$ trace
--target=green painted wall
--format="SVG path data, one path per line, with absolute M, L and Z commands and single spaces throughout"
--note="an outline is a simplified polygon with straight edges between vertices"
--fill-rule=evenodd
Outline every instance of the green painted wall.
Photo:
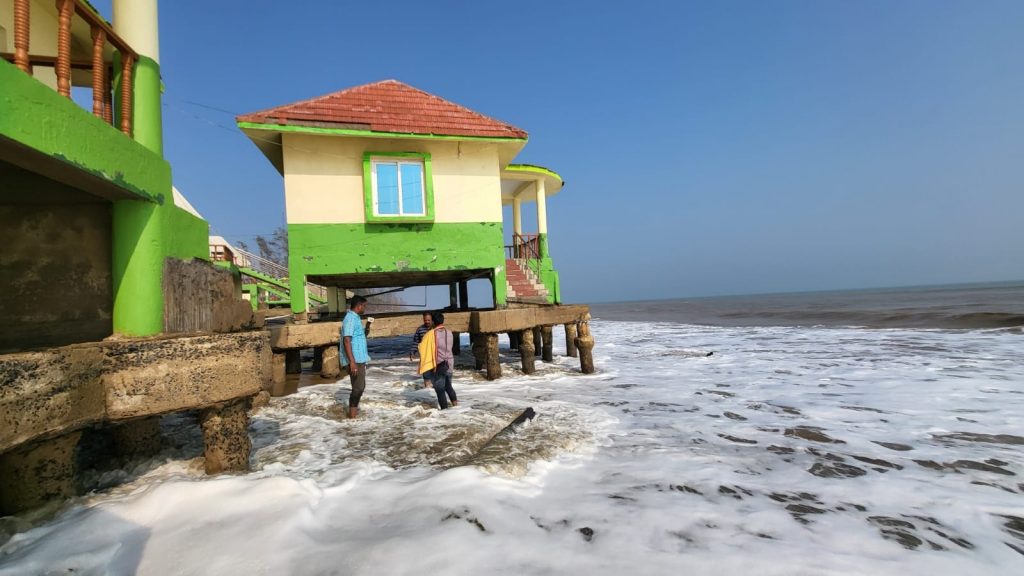
M 0 60 L 0 135 L 67 163 L 135 194 L 139 198 L 161 203 L 170 197 L 171 174 L 170 165 L 144 146 L 129 138 L 42 83 L 27 75 L 8 62 Z
M 163 207 L 162 212 L 164 219 L 163 242 L 164 256 L 185 259 L 197 258 L 205 260 L 209 260 L 209 226 L 208 222 L 176 206 L 172 205 Z
M 482 223 L 439 223 L 351 224 L 289 224 L 289 265 L 293 312 L 301 312 L 307 310 L 302 296 L 305 277 L 310 275 L 373 272 L 438 271 L 457 269 L 496 269 L 496 298 L 499 304 L 505 304 L 506 290 L 502 225 L 499 221 Z
M 0 62 L 0 135 L 110 182 L 135 195 L 137 200 L 115 200 L 112 213 L 111 272 L 113 288 L 113 330 L 121 335 L 143 336 L 160 333 L 163 328 L 162 270 L 165 257 L 208 259 L 208 223 L 173 205 L 170 166 L 160 155 L 162 151 L 159 66 L 143 57 L 136 68 L 133 96 L 136 141 L 5 61 Z

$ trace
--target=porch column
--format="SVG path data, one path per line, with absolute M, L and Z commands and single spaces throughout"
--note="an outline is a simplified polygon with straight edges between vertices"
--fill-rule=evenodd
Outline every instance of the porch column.
M 536 206 L 538 226 L 538 247 L 541 258 L 548 257 L 547 236 L 546 191 L 544 179 L 536 179 Z
M 518 196 L 513 198 L 512 205 L 513 229 L 515 234 L 520 235 L 522 234 L 521 200 Z
M 159 64 L 159 37 L 157 0 L 113 0 L 113 26 L 118 35 L 123 39 L 139 54 L 132 80 L 134 86 L 131 109 L 132 115 L 133 136 L 135 140 L 157 154 L 162 156 L 163 150 L 162 135 L 161 82 Z

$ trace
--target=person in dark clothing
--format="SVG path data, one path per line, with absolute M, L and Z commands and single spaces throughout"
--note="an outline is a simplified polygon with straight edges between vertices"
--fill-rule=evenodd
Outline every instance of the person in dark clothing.
M 423 323 L 415 332 L 413 338 L 413 345 L 410 354 L 410 360 L 414 360 L 418 352 L 418 347 L 424 336 L 428 332 L 433 328 L 432 314 L 429 312 L 424 312 L 423 317 Z M 424 387 L 432 387 L 433 377 L 433 370 L 428 370 L 422 374 L 424 383 Z
M 453 335 L 444 325 L 444 315 L 440 312 L 434 312 L 432 316 L 436 345 L 436 366 L 433 371 L 433 387 L 437 396 L 440 409 L 447 409 L 449 398 L 452 406 L 457 406 L 458 402 L 456 394 L 452 385 L 452 374 L 454 367 L 454 357 L 452 353 Z

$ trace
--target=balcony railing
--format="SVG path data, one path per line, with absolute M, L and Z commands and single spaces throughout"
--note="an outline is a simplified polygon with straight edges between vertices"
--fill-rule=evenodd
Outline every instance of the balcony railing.
M 30 0 L 14 0 L 14 53 L 0 53 L 0 57 L 12 62 L 23 71 L 32 75 L 34 66 L 53 67 L 57 78 L 57 92 L 66 97 L 71 98 L 72 69 L 91 70 L 92 106 L 93 114 L 114 126 L 112 98 L 113 94 L 113 63 L 105 61 L 104 52 L 108 44 L 121 55 L 121 68 L 119 126 L 115 126 L 127 135 L 132 136 L 132 80 L 134 65 L 138 59 L 138 54 L 122 39 L 114 31 L 109 24 L 81 0 L 57 0 L 58 18 L 58 28 L 56 56 L 33 55 L 31 50 L 30 25 L 31 21 Z M 72 59 L 72 26 L 76 17 L 87 25 L 91 33 L 91 60 Z

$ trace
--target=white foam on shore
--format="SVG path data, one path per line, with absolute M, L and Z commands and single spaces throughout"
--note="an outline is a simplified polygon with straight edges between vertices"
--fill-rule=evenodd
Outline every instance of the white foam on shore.
M 363 418 L 351 422 L 339 417 L 347 384 L 315 386 L 276 401 L 253 420 L 254 472 L 241 476 L 203 477 L 194 462 L 169 463 L 124 486 L 83 499 L 51 521 L 17 535 L 0 548 L 0 574 L 329 574 L 548 574 L 552 573 L 633 574 L 1016 574 L 1024 570 L 1024 542 L 1008 530 L 1006 516 L 1024 518 L 1024 445 L 1012 443 L 1024 436 L 1024 371 L 1018 359 L 1023 335 L 1012 331 L 871 330 L 836 328 L 710 328 L 674 324 L 594 322 L 598 375 L 581 376 L 574 359 L 561 358 L 526 377 L 506 363 L 506 378 L 490 383 L 458 373 L 455 386 L 465 407 L 445 412 L 428 409 L 430 390 L 414 390 L 416 378 L 402 362 L 381 361 L 370 373 Z M 505 457 L 473 466 L 458 466 L 526 405 L 534 407 L 540 416 L 501 444 Z

